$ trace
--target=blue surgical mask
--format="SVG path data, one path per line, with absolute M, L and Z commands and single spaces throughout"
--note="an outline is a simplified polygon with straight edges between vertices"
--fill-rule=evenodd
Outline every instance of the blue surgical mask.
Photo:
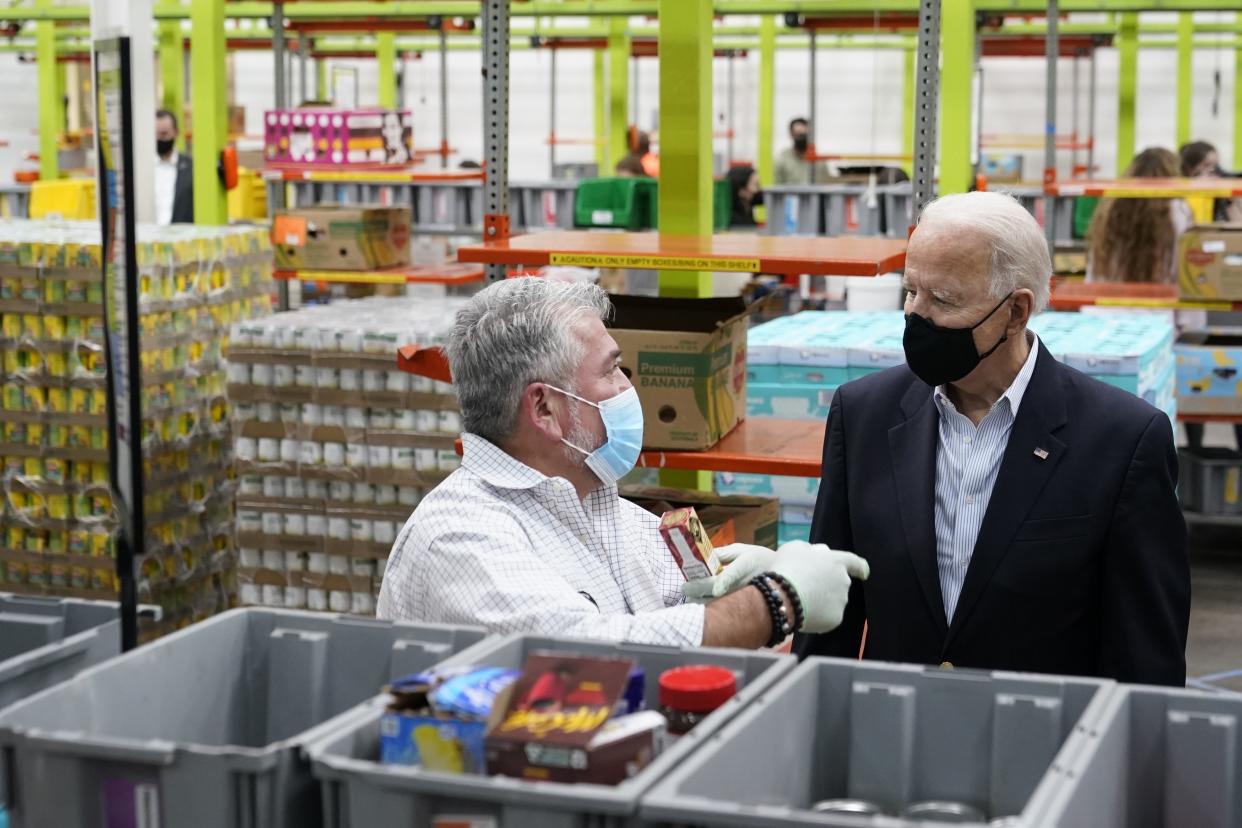
M 586 464 L 605 485 L 614 484 L 633 469 L 641 452 L 644 426 L 642 408 L 636 390 L 632 387 L 617 395 L 597 403 L 592 402 L 562 389 L 549 385 L 554 390 L 599 410 L 606 434 L 605 442 L 592 452 L 562 439 L 563 443 L 586 456 Z

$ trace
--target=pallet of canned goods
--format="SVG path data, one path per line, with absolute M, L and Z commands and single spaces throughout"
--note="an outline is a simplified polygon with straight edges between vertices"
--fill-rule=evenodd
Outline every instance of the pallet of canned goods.
M 398 371 L 395 350 L 406 344 L 441 345 L 462 299 L 377 297 L 318 306 L 234 326 L 230 355 L 229 390 L 236 417 L 234 429 L 238 486 L 236 541 L 239 551 L 239 595 L 243 604 L 373 614 L 386 559 L 396 535 L 426 490 L 436 485 L 460 464 L 453 444 L 462 427 L 452 385 Z
M 0 223 L 0 450 L 5 498 L 0 523 L 0 585 L 11 591 L 115 598 L 114 517 L 109 491 L 101 255 L 97 222 L 8 221 Z M 180 626 L 226 607 L 231 593 L 231 449 L 223 349 L 231 323 L 270 312 L 271 248 L 264 233 L 244 228 L 142 227 L 138 231 L 142 349 L 143 433 L 147 528 L 144 557 L 138 562 L 140 600 L 164 606 L 166 627 Z

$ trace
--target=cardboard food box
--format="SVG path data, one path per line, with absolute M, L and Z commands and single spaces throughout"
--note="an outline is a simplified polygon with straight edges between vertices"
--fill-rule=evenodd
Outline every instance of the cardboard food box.
M 1199 225 L 1191 228 L 1181 235 L 1179 246 L 1179 295 L 1184 299 L 1242 301 L 1242 225 Z
M 702 450 L 711 447 L 744 419 L 746 398 L 746 358 L 748 319 L 743 299 L 679 299 L 613 295 L 615 314 L 611 334 L 622 349 L 622 368 L 638 390 L 644 416 L 644 448 L 652 449 Z
M 409 265 L 410 216 L 408 208 L 368 205 L 347 207 L 323 206 L 278 211 L 273 220 L 272 239 L 277 267 L 285 269 L 371 270 Z
M 651 486 L 625 486 L 621 492 L 622 496 L 657 516 L 673 508 L 685 506 L 693 506 L 707 531 L 710 542 L 717 547 L 736 542 L 753 544 L 775 548 L 780 510 L 779 501 L 775 498 L 737 495 L 731 496 L 702 491 Z
M 403 167 L 413 162 L 412 116 L 409 110 L 369 109 L 338 109 L 330 107 L 307 107 L 297 109 L 267 111 L 264 123 L 265 156 L 268 163 L 337 168 L 353 166 L 376 167 Z
M 713 546 L 693 507 L 687 507 L 668 511 L 662 516 L 659 531 L 667 546 L 687 580 L 695 580 L 712 577 L 720 573 L 722 566 L 714 551 Z
M 535 653 L 526 661 L 521 676 L 497 702 L 486 740 L 488 774 L 545 781 L 615 785 L 638 772 L 659 753 L 667 724 L 661 715 L 650 710 L 613 719 L 613 713 L 628 685 L 634 664 L 630 660 L 585 657 L 552 653 Z
M 1175 345 L 1177 410 L 1194 414 L 1242 414 L 1242 336 L 1193 331 L 1181 334 Z

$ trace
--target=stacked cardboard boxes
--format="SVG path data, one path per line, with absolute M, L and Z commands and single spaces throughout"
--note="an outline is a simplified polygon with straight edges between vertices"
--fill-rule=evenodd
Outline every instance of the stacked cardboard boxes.
M 3 433 L 3 541 L 0 545 L 0 583 L 10 591 L 116 598 L 114 550 L 115 519 L 110 499 L 104 353 L 103 289 L 98 224 L 92 222 L 0 221 L 0 319 L 3 378 L 0 411 Z M 228 606 L 232 592 L 230 446 L 223 349 L 232 322 L 270 312 L 271 255 L 266 233 L 255 230 L 185 227 L 139 227 L 138 239 L 141 293 L 143 433 L 146 533 L 144 556 L 137 563 L 140 601 L 163 605 L 166 627 L 178 627 Z
M 454 445 L 462 425 L 452 385 L 398 371 L 395 354 L 400 345 L 441 345 L 464 298 L 372 298 L 314 307 L 234 327 L 228 392 L 235 411 L 238 573 L 241 603 L 372 614 L 385 564 L 396 535 L 427 489 L 435 486 L 460 464 Z

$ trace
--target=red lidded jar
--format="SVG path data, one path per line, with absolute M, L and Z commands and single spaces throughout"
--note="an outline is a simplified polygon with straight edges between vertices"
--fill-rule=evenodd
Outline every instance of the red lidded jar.
M 669 732 L 676 735 L 684 734 L 737 694 L 737 681 L 733 671 L 715 665 L 694 665 L 670 669 L 661 674 L 659 680 L 659 699 L 661 711 L 669 721 Z

